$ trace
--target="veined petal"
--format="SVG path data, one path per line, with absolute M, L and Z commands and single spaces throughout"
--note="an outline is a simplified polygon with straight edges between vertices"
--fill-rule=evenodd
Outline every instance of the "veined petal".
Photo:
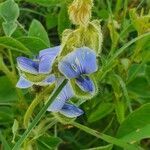
M 92 80 L 87 76 L 81 76 L 77 78 L 76 79 L 76 83 L 83 91 L 88 92 L 94 92 L 95 88 L 95 86 Z
M 71 86 L 69 82 L 62 90 L 55 100 L 54 100 L 50 106 L 49 105 L 48 111 L 57 112 L 61 110 L 59 109 L 63 109 L 62 108 L 67 100 L 68 100 L 72 97 L 73 97 L 74 94 Z
M 33 83 L 26 79 L 25 79 L 22 75 L 16 85 L 16 87 L 24 89 L 27 88 L 31 87 L 33 84 Z
M 63 74 L 69 78 L 75 78 L 82 74 L 89 74 L 94 72 L 97 71 L 98 68 L 96 60 L 96 53 L 92 50 L 86 47 L 81 47 L 83 48 L 78 48 L 74 51 L 69 54 L 63 58 L 63 59 L 59 64 L 59 69 Z
M 79 76 L 80 74 L 79 70 L 77 70 L 76 66 L 72 66 L 75 64 L 72 63 L 71 65 L 71 63 L 66 60 L 68 59 L 65 59 L 66 57 L 59 63 L 58 67 L 60 72 L 66 76 L 66 77 L 72 79 L 70 78 L 75 78 Z
M 84 112 L 80 109 L 74 105 L 66 103 L 65 103 L 61 110 L 59 112 L 65 116 L 71 118 L 77 117 L 83 114 Z
M 31 60 L 31 59 L 24 57 L 20 56 L 22 57 L 18 57 L 17 59 L 17 63 L 20 70 L 33 74 L 38 74 L 38 62 L 34 61 Z
M 50 48 L 40 51 L 39 56 L 40 63 L 39 64 L 39 73 L 43 73 L 45 74 L 50 73 L 52 69 L 52 65 L 60 50 L 60 46 L 55 46 L 57 47 Z
M 42 82 L 38 83 L 38 85 L 43 86 L 45 86 L 51 84 L 56 80 L 55 75 L 52 74 L 50 75 L 43 80 Z

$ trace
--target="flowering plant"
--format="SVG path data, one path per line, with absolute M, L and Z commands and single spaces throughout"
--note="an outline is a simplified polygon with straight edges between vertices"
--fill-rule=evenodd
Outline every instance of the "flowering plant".
M 149 149 L 150 127 L 150 121 L 149 117 L 150 109 L 149 101 L 150 97 L 150 58 L 149 51 L 150 25 L 148 11 L 149 5 L 149 1 L 124 1 L 118 0 L 114 4 L 112 0 L 28 0 L 1 0 L 0 5 L 0 104 L 0 149 L 9 150 L 74 150 L 82 149 L 91 150 L 99 149 L 104 150 L 120 149 L 135 150 Z

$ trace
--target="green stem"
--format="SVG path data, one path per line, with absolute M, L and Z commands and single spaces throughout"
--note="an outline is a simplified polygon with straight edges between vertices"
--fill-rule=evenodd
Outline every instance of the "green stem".
M 46 15 L 40 12 L 35 11 L 27 8 L 20 8 L 20 11 L 23 11 L 35 14 L 45 17 Z
M 24 116 L 24 123 L 23 123 L 25 128 L 29 127 L 28 126 L 29 121 L 35 108 L 42 100 L 41 98 L 43 97 L 39 96 L 36 96 L 36 97 L 32 102 L 28 108 Z
M 8 50 L 10 63 L 11 64 L 12 72 L 15 73 L 15 67 L 12 54 L 11 50 Z
M 53 118 L 53 120 L 47 119 L 49 120 L 42 120 L 42 122 L 40 122 L 40 123 L 36 129 L 34 131 L 35 136 L 30 140 L 27 142 L 27 143 L 31 145 L 33 142 L 34 144 L 34 141 L 44 134 L 45 134 L 45 132 L 58 122 L 57 121 L 57 120 Z M 50 123 L 47 125 L 45 124 Z
M 128 144 L 122 140 L 120 139 L 115 138 L 105 134 L 101 133 L 90 128 L 86 126 L 80 124 L 76 122 L 73 122 L 72 125 L 90 134 L 107 142 L 118 146 L 124 148 L 132 150 L 137 150 L 137 147 L 133 145 L 129 144 Z
M 13 148 L 12 150 L 16 150 L 20 149 L 21 146 L 26 139 L 28 137 L 32 130 L 40 120 L 45 113 L 47 109 L 49 106 L 53 101 L 59 94 L 66 84 L 67 84 L 68 80 L 66 78 L 61 84 L 52 94 L 48 99 L 47 103 L 45 104 L 47 105 L 44 105 L 40 112 L 39 112 L 32 122 L 26 130 L 21 137 L 17 142 Z
M 46 94 L 51 92 L 53 88 L 51 87 L 53 86 L 50 86 L 48 87 L 41 93 L 36 96 L 36 97 L 32 102 L 28 108 L 24 116 L 24 127 L 27 128 L 28 126 L 29 121 L 35 108 L 43 99 Z

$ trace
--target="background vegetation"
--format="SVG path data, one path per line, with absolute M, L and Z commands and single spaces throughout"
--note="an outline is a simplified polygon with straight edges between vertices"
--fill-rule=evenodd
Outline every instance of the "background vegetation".
M 97 77 L 99 91 L 97 96 L 82 104 L 81 108 L 85 111 L 84 115 L 75 120 L 81 124 L 65 125 L 52 121 L 47 123 L 43 128 L 41 122 L 34 129 L 29 136 L 33 140 L 32 147 L 27 147 L 27 149 L 40 150 L 56 149 L 65 150 L 76 150 L 81 149 L 98 150 L 125 149 L 130 150 L 134 149 L 126 146 L 124 142 L 130 145 L 137 146 L 135 149 L 142 149 L 148 150 L 150 146 L 150 58 L 150 0 L 94 0 L 94 5 L 92 11 L 92 19 L 97 19 L 101 20 L 102 31 L 104 42 L 103 40 L 102 52 L 98 58 L 100 67 Z M 8 0 L 6 1 L 0 0 L 0 63 L 0 129 L 1 149 L 10 150 L 25 131 L 22 124 L 23 117 L 34 96 L 34 92 L 32 89 L 24 90 L 17 89 L 15 86 L 18 79 L 18 75 L 16 67 L 16 56 L 32 56 L 37 54 L 40 50 L 60 44 L 63 31 L 69 28 L 76 28 L 70 22 L 67 9 L 72 0 L 14 0 Z M 33 120 L 43 106 L 41 105 L 34 110 Z M 43 116 L 42 120 L 52 117 L 49 112 Z M 83 100 L 79 99 L 80 104 Z M 49 130 L 40 130 L 45 128 Z M 108 135 L 111 137 L 104 137 Z M 7 2 L 5 5 L 3 2 Z M 90 132 L 89 134 L 85 132 Z

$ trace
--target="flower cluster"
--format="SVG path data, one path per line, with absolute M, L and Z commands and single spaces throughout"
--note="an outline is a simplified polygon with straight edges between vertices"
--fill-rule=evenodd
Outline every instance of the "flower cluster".
M 95 87 L 94 83 L 90 77 L 90 74 L 96 72 L 98 68 L 96 60 L 96 53 L 92 50 L 87 47 L 76 48 L 75 50 L 65 56 L 59 61 L 58 66 L 58 70 L 60 71 L 61 75 L 60 77 L 56 76 L 55 71 L 53 68 L 53 64 L 54 64 L 57 57 L 60 53 L 60 46 L 55 46 L 57 47 L 50 48 L 43 50 L 40 51 L 38 56 L 34 59 L 30 59 L 25 57 L 18 57 L 17 59 L 18 69 L 20 74 L 20 78 L 16 86 L 19 88 L 28 88 L 34 85 L 43 86 L 47 86 L 53 84 L 51 83 L 55 83 L 57 88 L 60 85 L 61 81 L 64 76 L 68 79 L 71 80 L 75 80 L 76 85 L 83 91 L 86 92 L 91 93 L 95 92 Z M 73 105 L 67 101 L 75 95 L 72 89 L 70 82 L 67 83 L 67 84 L 48 108 L 48 111 L 54 112 L 58 112 L 62 114 L 67 117 L 72 118 L 79 116 L 84 113 L 83 112 L 83 111 L 74 105 Z

